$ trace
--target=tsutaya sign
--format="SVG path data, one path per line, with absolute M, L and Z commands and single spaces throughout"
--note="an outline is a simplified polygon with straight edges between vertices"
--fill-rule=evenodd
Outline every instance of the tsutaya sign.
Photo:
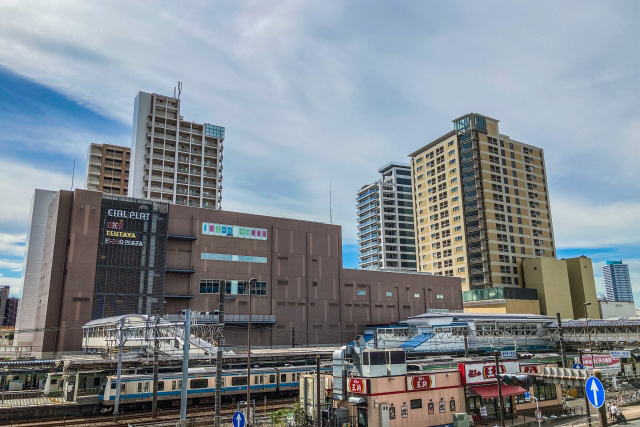
M 234 225 L 227 225 L 212 223 L 202 223 L 202 234 L 209 235 L 231 237 L 261 240 L 267 240 L 267 229 L 246 227 Z
M 467 364 L 461 363 L 459 365 L 459 369 L 462 379 L 462 384 L 474 384 L 491 383 L 495 384 L 496 372 L 496 365 L 492 362 L 485 363 L 471 363 Z M 520 372 L 520 364 L 516 361 L 504 361 L 499 364 L 499 374 Z

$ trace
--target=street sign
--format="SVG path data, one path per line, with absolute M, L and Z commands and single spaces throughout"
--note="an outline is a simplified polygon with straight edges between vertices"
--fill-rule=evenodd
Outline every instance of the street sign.
M 531 400 L 530 392 L 525 392 L 524 394 L 525 402 L 530 402 Z
M 501 351 L 502 360 L 503 359 L 517 359 L 517 356 L 516 351 Z
M 572 368 L 575 369 L 584 369 L 584 366 L 582 364 L 576 363 L 575 363 Z
M 614 350 L 610 351 L 610 354 L 612 358 L 631 358 L 630 351 L 621 351 L 623 350 L 616 351 L 612 351 Z
M 585 384 L 585 391 L 587 395 L 589 401 L 594 407 L 599 408 L 604 404 L 605 400 L 605 394 L 604 389 L 602 384 L 598 378 L 592 376 L 588 378 Z
M 243 413 L 239 411 L 238 411 L 233 414 L 232 422 L 234 427 L 245 427 L 245 417 Z
M 537 412 L 536 410 L 536 419 L 537 421 L 541 421 L 542 419 L 542 412 L 538 410 Z
M 488 416 L 487 407 L 485 406 L 481 406 L 480 409 L 480 415 L 484 417 Z

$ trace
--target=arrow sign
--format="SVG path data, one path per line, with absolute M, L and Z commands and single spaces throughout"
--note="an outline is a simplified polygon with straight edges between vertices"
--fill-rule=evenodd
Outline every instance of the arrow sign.
M 573 369 L 584 369 L 584 366 L 582 364 L 576 363 L 573 365 Z
M 245 425 L 245 417 L 243 413 L 239 411 L 238 411 L 236 412 L 235 412 L 232 419 L 233 421 L 233 426 L 236 427 L 244 427 Z
M 525 402 L 530 402 L 531 398 L 530 394 L 529 392 L 525 392 L 524 394 Z
M 592 376 L 588 378 L 585 384 L 585 389 L 589 401 L 594 407 L 599 408 L 604 404 L 605 400 L 605 394 L 604 389 L 602 384 L 598 378 Z

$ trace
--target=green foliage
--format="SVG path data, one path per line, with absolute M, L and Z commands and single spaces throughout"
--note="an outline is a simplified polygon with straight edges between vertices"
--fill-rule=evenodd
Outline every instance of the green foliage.
M 296 402 L 291 408 L 283 409 L 273 412 L 270 415 L 273 425 L 278 427 L 282 427 L 287 425 L 287 418 L 293 415 L 294 420 L 297 422 L 303 419 L 305 415 L 303 406 L 300 402 Z

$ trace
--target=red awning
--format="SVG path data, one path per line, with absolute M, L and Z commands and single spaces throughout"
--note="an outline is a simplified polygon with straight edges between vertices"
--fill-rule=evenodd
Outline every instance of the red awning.
M 484 398 L 495 398 L 499 396 L 498 392 L 498 388 L 497 384 L 493 385 L 479 386 L 471 387 L 471 390 L 480 395 Z M 527 390 L 521 387 L 512 385 L 501 385 L 502 396 L 508 396 L 524 394 Z

